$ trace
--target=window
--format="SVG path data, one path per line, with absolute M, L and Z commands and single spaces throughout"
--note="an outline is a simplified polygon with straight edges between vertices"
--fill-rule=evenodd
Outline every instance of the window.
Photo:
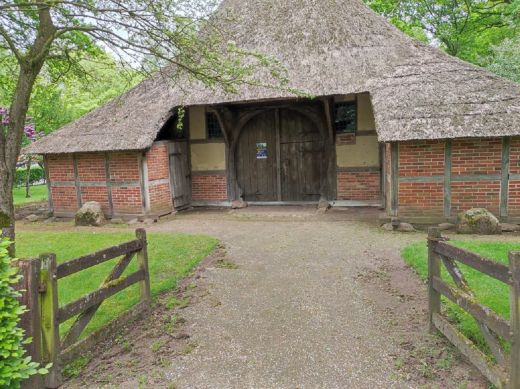
M 337 103 L 335 106 L 335 128 L 337 133 L 356 133 L 357 129 L 357 106 L 356 102 L 346 102 L 344 103 Z
M 223 139 L 223 134 L 221 126 L 216 114 L 209 112 L 210 113 L 206 113 L 206 123 L 208 139 Z

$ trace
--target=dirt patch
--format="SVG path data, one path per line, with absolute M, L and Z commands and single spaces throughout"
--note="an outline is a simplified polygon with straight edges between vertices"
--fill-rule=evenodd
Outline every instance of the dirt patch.
M 147 387 L 162 388 L 175 388 L 173 384 L 168 382 L 165 371 L 179 357 L 186 356 L 197 350 L 198 343 L 190 337 L 190 325 L 182 315 L 185 309 L 207 298 L 215 309 L 220 305 L 219 300 L 211 295 L 204 283 L 204 272 L 209 268 L 219 267 L 221 263 L 233 263 L 228 261 L 225 247 L 221 245 L 212 255 L 207 258 L 186 278 L 181 281 L 176 290 L 165 293 L 157 298 L 149 315 L 125 326 L 110 340 L 101 344 L 64 367 L 65 388 L 108 387 L 143 388 Z
M 420 387 L 426 387 L 488 389 L 489 384 L 449 342 L 439 334 L 428 334 L 427 325 L 427 294 L 426 285 L 418 282 L 419 276 L 399 258 L 394 258 L 390 252 L 388 257 L 377 257 L 372 266 L 359 273 L 356 278 L 365 284 L 365 293 L 370 302 L 384 318 L 382 331 L 393 337 L 393 341 L 397 347 L 393 356 L 396 372 L 400 379 Z

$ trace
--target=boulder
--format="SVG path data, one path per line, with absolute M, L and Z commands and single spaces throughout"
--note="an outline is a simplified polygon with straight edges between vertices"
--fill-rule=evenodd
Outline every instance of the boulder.
M 32 214 L 27 216 L 23 219 L 26 220 L 28 222 L 35 222 L 39 220 L 39 216 L 34 214 Z
M 501 234 L 502 231 L 499 220 L 490 212 L 486 209 L 482 208 L 475 208 L 459 214 L 456 228 L 458 233 L 463 234 L 493 235 L 497 234 Z
M 381 228 L 386 231 L 394 231 L 394 227 L 391 223 L 387 223 L 385 224 L 381 227 Z
M 140 223 L 139 219 L 135 218 L 133 219 L 131 219 L 128 223 L 128 225 L 133 226 L 131 225 L 136 225 Z
M 118 225 L 123 224 L 125 223 L 123 219 L 121 218 L 112 218 L 110 221 L 111 224 L 115 224 Z
M 451 223 L 442 223 L 438 225 L 438 228 L 442 231 L 452 230 L 456 228 L 456 225 Z
M 231 207 L 233 209 L 244 209 L 248 207 L 248 203 L 245 201 L 241 199 L 240 200 L 236 200 L 232 202 Z
M 397 230 L 397 231 L 402 232 L 414 232 L 416 231 L 412 224 L 402 222 L 398 225 Z
M 100 204 L 97 202 L 86 202 L 77 212 L 75 216 L 75 226 L 100 226 L 104 224 L 106 220 Z
M 501 223 L 500 225 L 502 232 L 516 232 L 520 231 L 520 225 L 507 223 Z
M 322 199 L 322 200 L 319 201 L 318 206 L 318 212 L 323 213 L 325 213 L 332 208 L 332 206 L 330 202 Z

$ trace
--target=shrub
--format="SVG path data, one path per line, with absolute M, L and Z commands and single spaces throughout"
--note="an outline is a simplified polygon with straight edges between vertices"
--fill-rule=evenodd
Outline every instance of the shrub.
M 7 250 L 10 243 L 3 239 L 0 243 L 0 388 L 18 388 L 21 381 L 37 373 L 43 374 L 47 373 L 47 369 L 40 369 L 38 363 L 31 361 L 31 357 L 25 355 L 24 345 L 31 341 L 28 339 L 24 340 L 24 330 L 18 327 L 18 323 L 20 319 L 20 315 L 25 312 L 25 307 L 21 306 L 18 300 L 19 294 L 12 286 L 20 279 L 15 270 L 11 265 Z
M 44 170 L 39 166 L 32 166 L 30 172 L 30 184 L 32 185 L 39 182 L 45 178 Z M 20 168 L 16 170 L 15 185 L 18 187 L 26 185 L 27 169 L 25 168 Z

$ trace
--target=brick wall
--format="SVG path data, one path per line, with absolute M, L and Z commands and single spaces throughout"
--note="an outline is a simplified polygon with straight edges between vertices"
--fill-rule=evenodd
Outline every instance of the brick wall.
M 416 141 L 412 142 L 403 142 L 399 144 L 399 158 L 398 167 L 400 180 L 398 188 L 399 198 L 399 215 L 405 217 L 418 215 L 427 216 L 443 215 L 444 197 L 444 187 L 443 183 L 433 182 L 432 176 L 444 176 L 444 166 L 445 152 L 444 141 Z M 419 181 L 419 177 L 425 177 L 425 182 Z
M 500 217 L 503 138 L 474 138 L 472 139 L 455 139 L 451 141 L 451 172 L 448 178 L 451 182 L 450 186 L 451 200 L 450 204 L 444 204 L 445 154 L 447 149 L 445 140 L 400 142 L 399 147 L 399 215 L 405 218 L 430 216 L 440 218 L 445 217 L 444 212 L 445 207 L 450 209 L 450 218 L 454 218 L 461 212 L 476 207 L 483 207 Z M 520 218 L 520 137 L 514 137 L 511 142 L 510 165 L 510 176 L 508 195 L 508 216 Z
M 140 171 L 139 165 L 140 161 L 140 153 L 136 152 L 117 152 L 109 154 L 109 169 L 111 188 L 113 212 L 117 215 L 135 215 L 142 214 L 144 210 L 143 205 L 144 200 L 142 195 Z
M 192 200 L 194 201 L 217 202 L 228 201 L 227 188 L 227 178 L 223 175 L 212 175 L 208 174 L 206 175 L 194 175 L 192 178 Z
M 357 172 L 339 171 L 337 174 L 337 196 L 338 200 L 363 201 L 377 201 L 381 199 L 381 186 L 380 181 L 381 177 L 380 172 L 363 171 Z
M 78 207 L 77 195 L 75 186 L 74 165 L 72 155 L 49 155 L 47 158 L 48 173 L 51 184 L 51 194 L 50 192 L 54 210 L 56 214 L 68 214 L 76 211 Z
M 169 146 L 167 142 L 156 142 L 146 154 L 148 174 L 148 185 L 150 208 L 151 213 L 156 214 L 165 214 L 173 211 L 173 200 L 170 183 L 170 179 Z
M 476 139 L 454 139 L 452 145 L 452 216 L 456 216 L 458 213 L 474 207 L 484 207 L 499 217 L 500 199 L 500 187 L 502 155 L 502 138 L 482 139 Z M 471 180 L 471 176 L 481 176 L 486 175 L 490 181 Z M 458 181 L 462 176 L 464 181 Z M 497 176 L 495 180 L 490 176 Z
M 81 200 L 82 204 L 92 201 L 95 201 L 100 203 L 105 214 L 108 215 L 112 212 L 110 210 L 109 197 L 106 182 L 106 158 L 104 153 L 89 153 L 87 154 L 80 154 L 76 155 L 78 178 L 81 184 Z

